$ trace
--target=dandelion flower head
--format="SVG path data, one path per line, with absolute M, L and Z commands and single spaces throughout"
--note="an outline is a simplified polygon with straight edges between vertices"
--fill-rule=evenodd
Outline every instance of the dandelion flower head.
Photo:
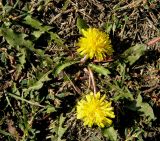
M 98 61 L 102 61 L 106 56 L 106 55 L 110 56 L 112 55 L 114 51 L 111 44 L 111 40 L 109 39 L 109 35 L 103 32 L 96 28 L 89 28 L 86 30 L 82 29 L 82 31 L 83 37 L 80 38 L 77 44 L 78 47 L 77 52 L 91 59 L 94 58 L 98 60 Z
M 108 126 L 112 124 L 112 122 L 111 118 L 115 118 L 114 112 L 113 111 L 113 107 L 111 107 L 111 102 L 105 101 L 106 97 L 104 94 L 101 98 L 99 91 L 95 96 L 92 91 L 90 94 L 86 95 L 85 99 L 80 100 L 77 105 L 77 119 L 80 119 L 84 121 L 84 125 L 89 125 L 87 126 L 92 127 L 94 125 L 99 125 L 97 126 L 104 128 L 102 127 Z

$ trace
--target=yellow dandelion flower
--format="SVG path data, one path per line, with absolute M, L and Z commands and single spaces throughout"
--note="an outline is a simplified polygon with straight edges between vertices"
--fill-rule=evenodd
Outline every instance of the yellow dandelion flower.
M 101 98 L 99 91 L 95 96 L 92 91 L 90 94 L 86 95 L 85 99 L 80 100 L 77 105 L 77 119 L 80 119 L 84 121 L 84 125 L 89 125 L 87 126 L 92 127 L 94 125 L 99 125 L 97 126 L 104 128 L 102 127 L 108 126 L 112 124 L 112 122 L 111 118 L 115 118 L 114 112 L 113 111 L 113 107 L 111 107 L 111 102 L 105 101 L 106 97 L 104 94 Z
M 98 29 L 94 28 L 89 28 L 86 30 L 82 29 L 82 31 L 83 37 L 80 38 L 77 44 L 78 47 L 79 45 L 79 49 L 77 49 L 77 52 L 81 54 L 82 55 L 84 55 L 91 59 L 95 57 L 98 61 L 102 61 L 106 56 L 106 55 L 110 56 L 112 55 L 114 51 L 111 44 L 111 40 L 109 39 L 109 35 L 103 32 Z

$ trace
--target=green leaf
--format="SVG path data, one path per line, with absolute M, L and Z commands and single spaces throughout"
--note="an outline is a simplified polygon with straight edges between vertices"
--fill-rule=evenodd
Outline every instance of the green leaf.
M 67 127 L 64 127 L 63 124 L 66 118 L 67 117 L 63 117 L 63 114 L 61 114 L 58 120 L 59 121 L 51 121 L 49 128 L 49 129 L 51 133 L 51 135 L 46 138 L 50 138 L 51 140 L 52 141 L 65 141 L 65 139 L 62 139 L 63 136 L 67 129 Z
M 123 64 L 119 63 L 117 66 L 117 71 L 120 75 L 122 78 L 122 80 L 124 80 L 127 74 L 126 73 L 126 64 L 125 63 Z
M 7 136 L 11 136 L 13 135 L 9 133 L 0 129 L 0 134 Z
M 56 42 L 58 45 L 63 46 L 64 46 L 64 42 L 58 35 L 58 34 L 48 31 L 54 27 L 48 26 L 43 26 L 41 22 L 35 19 L 34 19 L 29 15 L 25 17 L 25 19 L 23 23 L 24 23 L 31 26 L 32 27 L 36 29 L 38 29 L 38 31 L 35 31 L 31 34 L 33 35 L 38 39 L 42 34 L 46 32 L 50 34 L 51 40 L 49 41 L 53 41 L 52 40 Z
M 49 105 L 46 107 L 47 109 L 46 111 L 48 114 L 56 111 L 55 107 Z
M 19 50 L 18 46 L 19 47 L 21 48 L 23 47 L 27 48 L 26 49 L 31 51 L 34 52 L 40 56 L 45 57 L 47 56 L 44 55 L 44 51 L 40 49 L 35 49 L 34 46 L 33 42 L 29 40 L 27 40 L 24 38 L 28 36 L 27 35 L 22 33 L 17 33 L 12 30 L 13 29 L 4 28 L 0 28 L 0 35 L 3 36 L 8 43 L 8 45 L 9 43 L 11 47 L 15 47 Z M 47 60 L 51 59 L 48 56 Z
M 15 82 L 13 82 L 12 87 L 12 93 L 16 94 L 16 95 L 20 96 L 20 93 L 17 87 Z
M 42 57 L 50 64 L 54 61 L 50 60 L 52 59 L 43 53 L 45 52 L 41 49 L 35 49 L 34 46 L 33 42 L 29 40 L 27 40 L 24 38 L 28 36 L 27 35 L 22 33 L 17 33 L 12 30 L 13 29 L 4 28 L 0 28 L 0 35 L 3 36 L 8 43 L 12 47 L 16 47 L 19 52 L 20 57 L 19 55 L 19 61 L 21 66 L 17 66 L 17 69 L 19 73 L 23 67 L 24 67 L 26 55 L 27 55 L 26 52 L 27 51 L 35 52 L 38 56 Z
M 111 141 L 117 141 L 117 132 L 113 127 L 110 127 L 102 129 L 102 132 L 105 137 Z
M 63 70 L 67 67 L 68 67 L 79 62 L 80 61 L 69 61 L 71 62 L 66 62 L 62 64 L 58 64 L 55 68 L 53 72 L 54 75 L 56 76 Z
M 67 129 L 67 127 L 63 128 L 63 124 L 66 118 L 62 116 L 64 115 L 61 114 L 59 121 L 58 134 L 58 140 L 56 141 L 63 141 L 61 139 L 63 135 Z
M 100 74 L 107 76 L 110 74 L 110 71 L 102 66 L 95 65 L 93 64 L 89 64 L 90 67 L 95 71 Z
M 63 46 L 64 46 L 64 42 L 58 35 L 58 34 L 51 32 L 47 32 L 49 33 L 51 37 L 51 42 L 53 40 L 54 41 L 58 44 L 56 45 Z
M 112 26 L 112 24 L 108 22 L 107 24 L 106 22 L 105 28 L 105 32 L 109 34 L 112 29 L 113 24 Z
M 113 23 L 112 27 L 113 35 L 115 33 L 117 26 L 116 28 L 116 23 Z
M 148 117 L 149 122 L 151 120 L 155 120 L 155 118 L 152 107 L 147 103 L 143 103 L 145 102 L 141 103 L 141 109 L 138 111 L 145 113 L 143 115 L 147 117 Z
M 142 101 L 142 97 L 139 93 L 138 96 L 136 100 L 137 104 L 137 105 L 141 105 Z
M 45 32 L 46 32 L 53 28 L 54 27 L 48 26 L 43 26 L 41 22 L 36 19 L 32 18 L 29 14 L 28 16 L 26 16 L 23 22 L 24 23 L 31 26 L 32 27 L 41 31 L 42 33 L 42 31 Z
M 144 134 L 144 130 L 142 130 L 142 128 L 137 127 L 139 128 L 130 127 L 132 128 L 126 128 L 125 130 L 125 134 L 126 138 L 125 141 L 131 141 L 135 140 L 139 141 L 143 141 L 142 136 L 143 132 Z
M 124 86 L 121 88 L 119 87 L 117 82 L 115 80 L 114 84 L 108 83 L 108 85 L 113 92 L 114 90 L 114 94 L 113 99 L 115 101 L 119 101 L 117 100 L 123 99 L 134 100 L 132 93 L 130 92 L 126 86 Z
M 24 46 L 28 48 L 28 49 L 32 47 L 33 45 L 33 43 L 31 41 L 27 40 L 25 40 L 25 37 L 27 37 L 27 35 L 22 33 L 15 33 L 12 29 L 4 28 L 0 28 L 0 35 L 4 37 L 8 43 L 9 44 L 13 47 L 20 46 Z
M 157 119 L 155 118 L 153 110 L 151 106 L 147 103 L 142 101 L 142 97 L 139 93 L 137 99 L 136 99 L 130 104 L 126 106 L 130 109 L 130 110 L 139 112 L 141 116 L 148 118 L 147 119 L 147 121 L 151 122 L 149 121 Z
M 142 116 L 144 116 L 148 117 L 149 122 L 150 120 L 154 120 L 155 118 L 154 113 L 152 108 L 148 103 L 144 102 L 142 102 L 142 96 L 139 94 L 136 100 L 137 104 L 136 102 L 136 107 L 140 107 L 138 111 L 143 113 Z
M 133 95 L 132 94 L 125 91 L 119 91 L 121 92 L 116 92 L 116 93 L 113 98 L 114 101 L 119 101 L 117 100 L 124 99 L 133 100 Z
M 21 72 L 22 68 L 24 67 L 26 55 L 26 51 L 28 50 L 32 52 L 34 52 L 39 56 L 43 58 L 47 61 L 48 64 L 52 64 L 53 61 L 52 60 L 49 56 L 45 55 L 43 50 L 39 49 L 35 49 L 34 46 L 33 42 L 29 40 L 27 40 L 24 38 L 28 36 L 27 35 L 22 33 L 17 33 L 12 30 L 13 29 L 4 28 L 0 28 L 0 36 L 3 36 L 10 46 L 13 47 L 18 48 L 16 49 L 20 52 L 20 56 L 19 58 L 20 64 L 17 65 L 17 79 L 18 77 L 18 76 Z
M 82 33 L 82 29 L 86 30 L 89 26 L 87 25 L 86 21 L 82 19 L 79 17 L 77 19 L 76 25 L 78 28 L 80 33 Z
M 26 89 L 24 89 L 28 91 L 33 90 L 40 90 L 38 89 L 42 88 L 44 82 L 48 81 L 51 79 L 47 76 L 52 72 L 50 71 L 48 71 L 48 72 L 42 75 L 38 80 L 39 81 L 35 81 L 32 85 L 31 83 L 30 86 Z
M 26 49 L 24 48 L 20 48 L 19 51 L 18 55 L 19 63 L 18 65 L 17 63 L 16 70 L 15 80 L 17 80 L 21 73 L 22 69 L 24 69 L 24 66 L 26 62 L 26 55 L 27 57 Z
M 68 7 L 71 2 L 70 0 L 65 0 L 64 4 L 62 8 L 62 11 L 65 11 Z
M 23 23 L 24 23 L 36 29 L 38 29 L 38 31 L 35 31 L 31 34 L 33 35 L 38 39 L 43 33 L 47 32 L 54 27 L 48 26 L 43 26 L 41 22 L 36 19 L 33 18 L 29 15 L 25 17 Z
M 0 59 L 2 63 L 3 62 L 6 66 L 7 64 L 7 59 L 8 57 L 6 52 L 2 52 L 0 55 Z
M 144 54 L 147 49 L 146 45 L 144 44 L 136 44 L 135 46 L 131 47 L 124 52 L 121 56 L 123 59 L 124 57 L 125 62 L 131 64 L 129 65 L 133 65 L 143 54 L 144 56 Z
M 45 32 L 43 31 L 41 31 L 37 30 L 39 31 L 34 31 L 33 30 L 32 35 L 35 36 L 36 40 L 37 39 Z
M 19 51 L 20 51 L 18 55 L 19 61 L 22 68 L 24 68 L 24 64 L 26 63 L 26 54 L 27 56 L 26 49 L 24 48 L 20 48 Z
M 31 26 L 32 27 L 36 29 L 40 29 L 42 27 L 42 23 L 41 23 L 37 20 L 32 18 L 29 14 L 28 16 L 25 17 L 23 23 L 24 23 Z

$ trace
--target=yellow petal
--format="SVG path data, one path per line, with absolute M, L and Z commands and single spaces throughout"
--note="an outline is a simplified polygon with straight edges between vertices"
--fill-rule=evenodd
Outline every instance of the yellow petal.
M 115 116 L 113 110 L 115 108 L 111 107 L 111 102 L 106 101 L 105 99 L 105 95 L 104 94 L 101 98 L 100 92 L 99 92 L 95 95 L 94 96 L 92 91 L 90 94 L 86 95 L 85 99 L 81 99 L 78 103 L 77 108 L 77 119 L 79 119 L 83 120 L 84 124 L 85 125 L 89 125 L 87 126 L 92 127 L 94 125 L 98 125 L 99 127 L 103 127 L 112 123 L 112 120 L 108 118 L 114 118 Z
M 91 59 L 95 57 L 95 58 L 99 60 L 103 60 L 106 55 L 106 54 L 110 56 L 111 55 L 112 55 L 114 51 L 111 44 L 111 40 L 110 40 L 108 35 L 107 34 L 103 32 L 98 29 L 94 28 L 89 28 L 86 30 L 82 29 L 82 31 L 83 37 L 79 37 L 81 38 L 79 39 L 77 44 L 75 45 L 79 47 L 80 48 L 76 51 L 82 55 L 87 56 Z

